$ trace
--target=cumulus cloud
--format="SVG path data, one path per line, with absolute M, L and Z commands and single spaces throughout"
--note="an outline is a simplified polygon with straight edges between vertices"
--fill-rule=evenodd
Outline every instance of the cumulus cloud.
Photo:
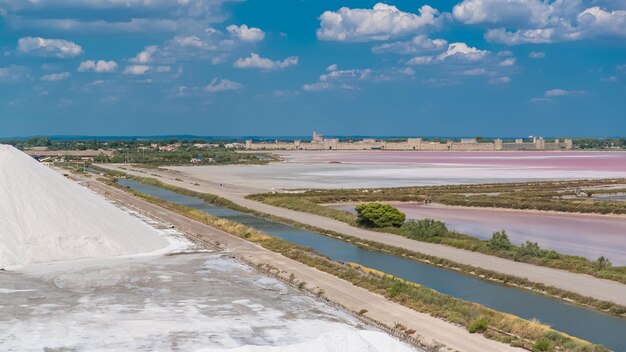
M 82 47 L 70 41 L 59 39 L 47 39 L 39 37 L 24 37 L 19 39 L 17 48 L 18 52 L 45 57 L 68 58 L 77 56 L 83 53 Z
M 143 64 L 150 63 L 152 60 L 152 56 L 157 52 L 158 48 L 155 44 L 151 46 L 146 46 L 143 51 L 142 51 L 133 58 L 129 60 L 133 63 L 139 64 Z
M 214 78 L 210 83 L 210 84 L 206 86 L 204 90 L 207 92 L 212 93 L 227 91 L 238 90 L 244 87 L 239 83 L 226 79 L 222 79 Z
M 131 66 L 126 66 L 123 72 L 123 74 L 134 75 L 142 75 L 146 73 L 147 71 L 151 69 L 151 67 L 147 65 L 129 65 Z
M 543 52 L 539 52 L 533 51 L 528 54 L 529 58 L 536 59 L 541 59 L 545 58 L 545 53 Z
M 415 54 L 435 51 L 439 51 L 447 47 L 448 43 L 445 39 L 431 39 L 424 35 L 418 35 L 408 41 L 404 41 L 380 44 L 372 48 L 372 52 L 379 54 L 386 53 L 409 54 Z
M 317 36 L 320 40 L 361 42 L 368 41 L 380 41 L 423 31 L 438 26 L 440 22 L 439 12 L 426 4 L 419 9 L 419 14 L 404 12 L 393 6 L 378 2 L 372 9 L 352 9 L 344 6 L 337 11 L 325 11 L 320 17 L 320 27 L 317 31 Z
M 455 19 L 466 24 L 480 24 L 489 27 L 485 36 L 488 41 L 512 45 L 528 43 L 548 43 L 564 41 L 584 40 L 599 37 L 626 37 L 626 9 L 622 8 L 609 9 L 590 5 L 598 3 L 587 0 L 565 1 L 561 0 L 465 0 L 455 6 L 453 10 L 453 15 Z M 604 4 L 611 6 L 613 2 L 604 2 Z
M 263 40 L 265 36 L 265 34 L 262 30 L 258 28 L 250 27 L 244 24 L 239 26 L 235 25 L 230 25 L 226 27 L 227 31 L 232 35 L 238 38 L 243 41 L 250 42 L 255 42 Z
M 516 61 L 516 59 L 514 58 L 506 58 L 500 62 L 500 66 L 511 66 L 515 65 Z
M 293 65 L 297 65 L 299 60 L 297 56 L 292 56 L 288 57 L 283 60 L 278 60 L 274 61 L 270 59 L 261 57 L 257 53 L 252 53 L 249 57 L 237 59 L 233 64 L 234 68 L 247 69 L 254 69 L 273 70 L 285 68 Z
M 98 73 L 111 73 L 117 71 L 118 66 L 116 62 L 112 60 L 110 61 L 100 60 L 96 61 L 90 60 L 85 61 L 81 62 L 77 70 L 79 72 L 88 72 L 90 71 Z
M 457 59 L 468 60 L 472 61 L 479 60 L 485 57 L 490 51 L 484 50 L 480 50 L 474 47 L 469 47 L 466 43 L 458 42 L 449 44 L 447 50 L 437 56 L 437 60 L 442 61 L 448 59 Z
M 550 89 L 552 90 L 547 90 L 544 94 L 545 97 L 559 97 L 563 96 L 580 95 L 585 93 L 584 91 L 580 90 L 574 90 L 554 89 Z
M 549 102 L 556 98 L 570 96 L 577 96 L 586 94 L 585 90 L 568 90 L 557 88 L 554 89 L 546 90 L 542 97 L 531 98 L 530 101 L 536 103 Z
M 59 81 L 64 80 L 70 77 L 70 73 L 68 72 L 64 72 L 60 73 L 56 73 L 44 75 L 39 78 L 43 81 Z

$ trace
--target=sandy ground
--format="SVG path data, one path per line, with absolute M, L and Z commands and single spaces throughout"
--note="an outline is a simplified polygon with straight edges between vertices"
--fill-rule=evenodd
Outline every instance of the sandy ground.
M 483 254 L 463 250 L 447 246 L 416 241 L 399 236 L 385 234 L 354 227 L 339 221 L 312 214 L 304 213 L 273 206 L 250 200 L 244 197 L 250 190 L 228 182 L 216 182 L 175 171 L 136 169 L 124 164 L 123 169 L 118 165 L 101 165 L 108 168 L 131 173 L 139 176 L 156 178 L 166 183 L 196 191 L 214 194 L 221 196 L 245 207 L 284 218 L 325 229 L 422 253 L 514 276 L 528 278 L 531 282 L 541 283 L 583 295 L 617 303 L 621 305 L 626 305 L 626 285 L 616 282 L 597 278 L 590 276 L 517 262 Z
M 170 223 L 186 233 L 212 243 L 216 243 L 251 264 L 269 264 L 280 269 L 284 278 L 293 273 L 297 279 L 306 283 L 306 287 L 313 290 L 323 290 L 325 297 L 352 311 L 367 309 L 367 316 L 388 326 L 394 326 L 397 322 L 417 331 L 424 343 L 431 344 L 435 342 L 441 343 L 454 350 L 473 352 L 496 351 L 518 351 L 520 350 L 485 338 L 480 335 L 470 334 L 462 327 L 456 326 L 389 301 L 383 297 L 354 286 L 350 283 L 267 250 L 249 242 L 144 201 L 94 180 L 84 179 L 86 185 L 119 203 L 142 212 L 156 219 Z
M 445 222 L 448 228 L 462 233 L 472 235 L 482 239 L 489 239 L 495 231 L 505 230 L 513 243 L 520 244 L 526 241 L 536 242 L 543 248 L 556 250 L 563 253 L 582 256 L 592 260 L 602 256 L 609 258 L 614 265 L 626 265 L 626 216 L 614 217 L 590 214 L 583 215 L 568 213 L 551 213 L 534 211 L 489 209 L 465 207 L 454 207 L 432 204 L 426 205 L 414 203 L 390 203 L 407 215 L 407 219 L 419 219 L 430 218 Z M 331 205 L 335 208 L 354 212 L 354 204 Z

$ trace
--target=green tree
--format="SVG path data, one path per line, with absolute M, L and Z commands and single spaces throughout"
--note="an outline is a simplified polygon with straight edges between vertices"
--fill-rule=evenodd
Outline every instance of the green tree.
M 543 252 L 539 246 L 537 242 L 533 242 L 527 241 L 525 243 L 520 246 L 517 250 L 515 255 L 516 259 L 521 258 L 526 256 L 533 257 L 541 257 L 543 254 Z
M 494 232 L 491 239 L 489 240 L 488 245 L 491 249 L 498 250 L 510 250 L 513 246 L 508 237 L 508 236 L 504 230 L 496 232 Z
M 595 262 L 595 264 L 598 270 L 602 270 L 604 269 L 612 266 L 612 264 L 609 259 L 603 256 L 600 256 Z
M 449 232 L 446 226 L 443 222 L 426 218 L 428 219 L 416 220 L 410 220 L 406 222 L 402 225 L 401 229 L 407 237 L 415 239 L 422 239 L 436 237 L 441 237 L 446 236 Z
M 381 228 L 386 227 L 400 227 L 404 222 L 406 217 L 405 214 L 400 211 L 396 208 L 390 205 L 378 203 L 370 203 L 368 204 L 361 204 L 356 207 L 358 217 L 357 219 L 358 223 L 365 226 Z

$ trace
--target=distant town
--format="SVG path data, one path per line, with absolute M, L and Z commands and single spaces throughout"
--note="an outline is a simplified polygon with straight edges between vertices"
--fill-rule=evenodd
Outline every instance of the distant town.
M 495 139 L 491 141 L 484 141 L 477 138 L 464 138 L 459 141 L 448 140 L 444 142 L 438 141 L 427 141 L 421 138 L 409 138 L 405 140 L 393 141 L 378 140 L 373 138 L 367 138 L 355 141 L 342 141 L 338 138 L 327 138 L 313 130 L 311 142 L 305 142 L 298 140 L 287 142 L 256 142 L 248 139 L 245 144 L 245 149 L 252 150 L 405 150 L 428 151 L 514 151 L 537 150 L 573 150 L 573 139 L 556 139 L 547 142 L 543 137 L 533 137 L 527 140 L 520 138 L 512 142 L 505 142 L 501 139 Z

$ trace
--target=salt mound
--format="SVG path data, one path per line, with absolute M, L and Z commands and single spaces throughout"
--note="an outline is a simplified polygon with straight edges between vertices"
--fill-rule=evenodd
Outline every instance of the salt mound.
M 168 246 L 168 241 L 153 228 L 115 206 L 91 191 L 73 182 L 11 146 L 0 145 L 0 268 L 31 263 L 79 259 L 83 258 L 115 256 L 149 252 Z
M 317 338 L 310 341 L 286 346 L 253 346 L 249 345 L 231 349 L 202 349 L 195 352 L 215 352 L 219 351 L 238 352 L 415 352 L 415 350 L 407 345 L 396 340 L 387 334 L 380 332 L 363 330 L 359 331 L 340 330 L 327 333 L 322 335 Z

